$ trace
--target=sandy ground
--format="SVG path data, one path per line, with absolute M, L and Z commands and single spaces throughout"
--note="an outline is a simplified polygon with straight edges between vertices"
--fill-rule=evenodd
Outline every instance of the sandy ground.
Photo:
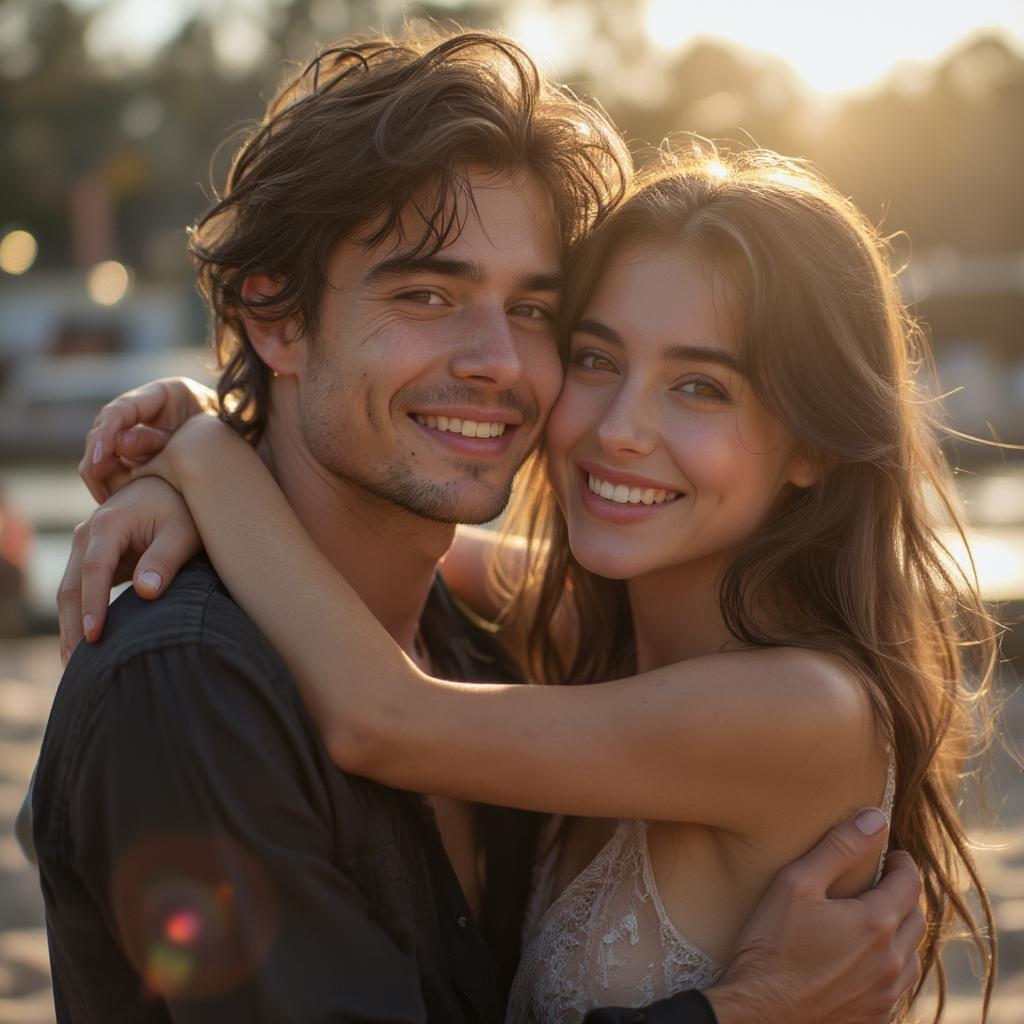
M 53 1012 L 41 899 L 33 869 L 24 861 L 13 835 L 12 824 L 28 782 L 60 670 L 56 638 L 41 637 L 0 643 L 0 1024 L 53 1024 Z M 1024 1020 L 1024 776 L 1004 755 L 996 758 L 995 788 L 1001 802 L 998 824 L 974 830 L 977 840 L 984 846 L 976 854 L 996 909 L 1000 946 L 1000 976 L 990 1019 L 993 1024 L 1022 1024 Z M 943 1019 L 948 1024 L 974 1024 L 981 1019 L 976 987 L 962 951 L 952 949 L 946 956 L 951 975 L 952 997 Z M 1008 732 L 1024 747 L 1024 697 L 1010 697 L 1005 713 Z M 1014 689 L 1008 678 L 1001 691 L 1009 697 Z

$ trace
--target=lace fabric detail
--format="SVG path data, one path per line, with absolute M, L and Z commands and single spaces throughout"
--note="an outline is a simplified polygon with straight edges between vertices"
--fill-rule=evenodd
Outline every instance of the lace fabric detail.
M 563 818 L 550 819 L 541 844 L 548 850 L 537 865 L 528 904 L 523 937 L 524 953 L 510 996 L 506 1024 L 576 1024 L 590 1010 L 600 1005 L 642 1006 L 687 988 L 706 988 L 713 984 L 725 969 L 682 935 L 671 922 L 660 898 L 650 859 L 645 820 L 622 820 L 610 841 L 544 912 L 552 891 L 557 851 L 553 842 Z M 890 748 L 882 809 L 887 820 L 891 821 L 896 784 L 895 759 Z M 880 878 L 886 861 L 882 850 L 874 882 Z
M 624 820 L 599 854 L 563 891 L 532 930 L 511 992 L 506 1024 L 576 1024 L 588 1010 L 601 1005 L 641 1006 L 686 988 L 710 986 L 725 969 L 679 933 L 668 918 L 657 890 L 647 848 L 646 821 Z
M 888 752 L 888 764 L 886 784 L 883 797 L 882 810 L 887 822 L 891 824 L 896 785 L 896 774 L 895 755 L 890 744 Z M 887 851 L 887 847 L 883 847 L 877 867 L 873 885 L 877 885 L 883 873 Z

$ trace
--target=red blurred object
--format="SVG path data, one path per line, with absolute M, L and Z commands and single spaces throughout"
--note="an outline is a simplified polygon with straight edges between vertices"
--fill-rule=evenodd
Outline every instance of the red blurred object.
M 0 493 L 0 636 L 11 637 L 23 634 L 29 625 L 27 590 L 28 566 L 34 535 L 31 524 L 19 515 L 8 500 Z

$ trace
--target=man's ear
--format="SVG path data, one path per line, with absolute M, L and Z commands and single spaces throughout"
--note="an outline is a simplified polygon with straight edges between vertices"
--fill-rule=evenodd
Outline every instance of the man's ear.
M 247 335 L 254 349 L 260 358 L 276 375 L 293 376 L 298 372 L 302 355 L 302 347 L 296 343 L 298 333 L 294 319 L 287 316 L 275 318 L 273 306 L 261 305 L 258 314 L 243 312 Z M 245 303 L 261 303 L 275 295 L 282 288 L 283 280 L 266 275 L 254 274 L 245 278 L 240 292 Z

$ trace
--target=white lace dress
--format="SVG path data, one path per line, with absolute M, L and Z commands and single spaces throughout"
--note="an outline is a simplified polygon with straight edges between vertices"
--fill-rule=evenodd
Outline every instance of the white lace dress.
M 685 989 L 709 987 L 726 969 L 681 935 L 670 920 L 659 894 L 648 849 L 646 821 L 622 820 L 609 842 L 544 912 L 551 893 L 557 851 L 551 849 L 538 865 L 524 927 L 524 953 L 510 995 L 506 1024 L 577 1024 L 588 1011 L 598 1006 L 642 1006 Z M 895 785 L 894 763 L 891 757 L 882 810 L 890 818 Z M 560 818 L 549 823 L 555 829 Z

